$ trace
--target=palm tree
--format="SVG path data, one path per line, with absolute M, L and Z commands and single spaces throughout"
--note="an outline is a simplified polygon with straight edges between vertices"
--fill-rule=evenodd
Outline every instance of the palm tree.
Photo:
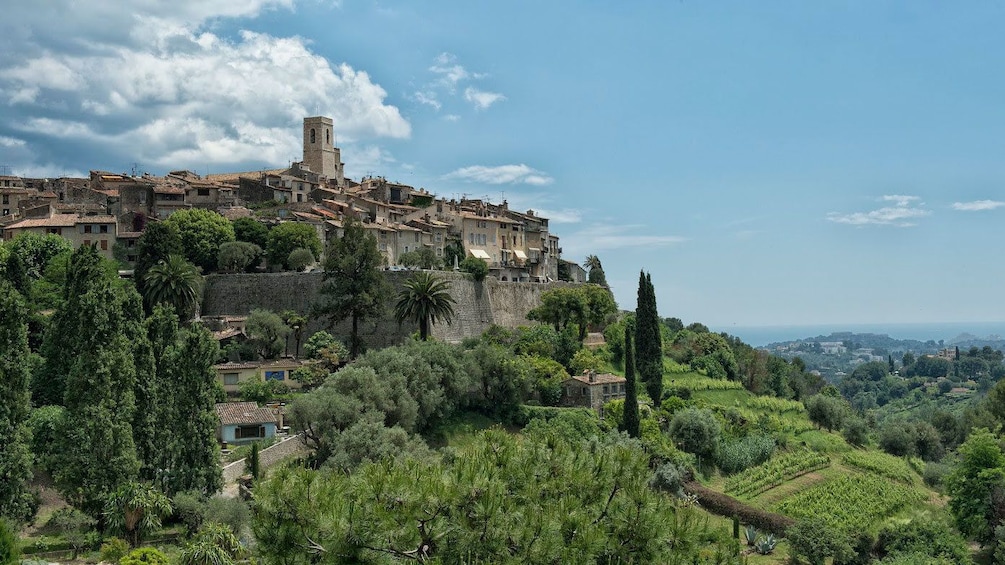
M 457 303 L 449 293 L 450 283 L 427 272 L 419 272 L 408 279 L 404 284 L 404 289 L 398 294 L 398 301 L 395 307 L 395 316 L 399 324 L 407 320 L 415 321 L 419 324 L 420 338 L 423 342 L 427 339 L 430 326 L 441 320 L 449 324 L 454 315 L 452 304 Z
M 203 280 L 197 267 L 187 261 L 180 255 L 170 255 L 166 261 L 162 260 L 148 270 L 144 279 L 144 299 L 150 309 L 159 303 L 165 303 L 173 307 L 180 320 L 187 321 L 192 317 L 198 303 L 202 288 Z
M 584 265 L 588 271 L 595 269 L 603 269 L 600 259 L 595 255 L 587 255 Z

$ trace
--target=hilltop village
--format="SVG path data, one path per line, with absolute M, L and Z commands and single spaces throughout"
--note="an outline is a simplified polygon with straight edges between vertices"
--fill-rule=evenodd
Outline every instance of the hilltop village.
M 510 209 L 506 200 L 499 204 L 468 198 L 445 200 L 424 189 L 387 181 L 384 177 L 366 177 L 357 182 L 345 176 L 340 149 L 334 143 L 332 118 L 318 116 L 303 119 L 303 160 L 281 169 L 201 175 L 183 169 L 160 176 L 91 171 L 88 178 L 44 179 L 0 175 L 0 223 L 5 241 L 24 233 L 56 234 L 68 239 L 75 248 L 82 244 L 94 245 L 102 256 L 128 264 L 135 262 L 137 241 L 150 223 L 164 220 L 176 211 L 195 208 L 213 210 L 230 220 L 251 216 L 270 223 L 297 222 L 312 226 L 323 243 L 340 236 L 346 216 L 361 220 L 366 230 L 374 234 L 386 268 L 401 266 L 407 253 L 428 249 L 443 263 L 449 263 L 451 246 L 456 250 L 453 256 L 483 258 L 492 276 L 500 281 L 545 282 L 561 279 L 585 282 L 585 272 L 578 264 L 562 261 L 558 236 L 549 230 L 549 220 L 530 210 L 522 212 Z

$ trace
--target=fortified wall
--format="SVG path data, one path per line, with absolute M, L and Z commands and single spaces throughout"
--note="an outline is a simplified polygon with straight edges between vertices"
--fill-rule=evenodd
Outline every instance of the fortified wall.
M 329 329 L 327 319 L 315 319 L 311 309 L 324 298 L 319 295 L 323 273 L 303 273 L 213 274 L 206 278 L 201 314 L 206 317 L 247 315 L 252 309 L 262 308 L 278 312 L 291 309 L 309 318 L 305 336 L 324 328 L 343 340 L 349 336 L 351 323 L 348 319 Z M 450 325 L 439 323 L 431 327 L 431 333 L 436 339 L 456 343 L 467 337 L 478 336 L 493 324 L 509 328 L 528 324 L 526 314 L 539 304 L 542 291 L 570 285 L 564 282 L 546 283 L 505 282 L 490 278 L 476 282 L 459 273 L 445 271 L 436 273 L 451 282 L 450 292 L 456 303 L 454 307 L 455 315 Z M 400 343 L 417 330 L 417 325 L 406 322 L 400 326 L 394 319 L 392 308 L 409 272 L 384 272 L 393 290 L 383 317 L 377 320 L 365 320 L 360 327 L 360 334 L 369 347 L 384 347 Z

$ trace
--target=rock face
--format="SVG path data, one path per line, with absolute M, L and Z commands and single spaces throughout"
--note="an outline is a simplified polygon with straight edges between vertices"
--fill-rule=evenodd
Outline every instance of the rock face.
M 309 320 L 305 337 L 323 328 L 340 338 L 348 337 L 350 325 L 348 321 L 340 323 L 333 329 L 327 327 L 327 320 L 312 318 L 311 307 L 321 299 L 318 292 L 322 282 L 322 273 L 260 273 L 256 274 L 213 274 L 206 279 L 201 316 L 208 317 L 248 315 L 253 308 L 263 308 L 278 312 L 292 310 L 307 316 Z M 509 328 L 529 324 L 526 314 L 540 303 L 540 296 L 543 291 L 569 285 L 569 283 L 531 283 L 503 282 L 493 279 L 475 282 L 456 272 L 441 272 L 437 274 L 451 281 L 451 294 L 455 300 L 455 317 L 450 325 L 436 324 L 431 332 L 435 338 L 449 342 L 458 342 L 467 337 L 477 336 L 493 324 Z M 386 275 L 393 289 L 385 314 L 381 319 L 366 321 L 361 327 L 361 335 L 369 347 L 384 347 L 400 343 L 418 328 L 408 323 L 399 326 L 393 316 L 393 306 L 398 292 L 410 273 L 388 271 Z

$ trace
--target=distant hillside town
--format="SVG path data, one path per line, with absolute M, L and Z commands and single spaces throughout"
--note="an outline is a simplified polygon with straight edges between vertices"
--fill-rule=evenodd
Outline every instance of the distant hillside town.
M 135 261 L 137 241 L 148 223 L 163 220 L 179 209 L 200 208 L 214 210 L 230 220 L 253 216 L 265 222 L 301 222 L 314 226 L 323 243 L 340 236 L 344 220 L 351 216 L 360 220 L 375 237 L 387 268 L 397 268 L 404 254 L 429 247 L 441 261 L 450 245 L 465 256 L 486 260 L 491 275 L 502 281 L 543 282 L 560 279 L 585 282 L 585 271 L 577 264 L 562 260 L 558 236 L 549 230 L 549 221 L 532 210 L 521 212 L 509 209 L 505 200 L 499 205 L 478 199 L 445 200 L 423 189 L 392 182 L 378 176 L 365 177 L 357 182 L 345 177 L 340 149 L 334 145 L 333 119 L 317 115 L 303 120 L 303 160 L 286 168 L 200 176 L 188 170 L 171 171 L 164 176 L 90 171 L 89 178 L 42 179 L 0 175 L 0 223 L 5 241 L 27 232 L 61 235 L 75 245 L 94 245 L 104 257 L 128 263 Z

